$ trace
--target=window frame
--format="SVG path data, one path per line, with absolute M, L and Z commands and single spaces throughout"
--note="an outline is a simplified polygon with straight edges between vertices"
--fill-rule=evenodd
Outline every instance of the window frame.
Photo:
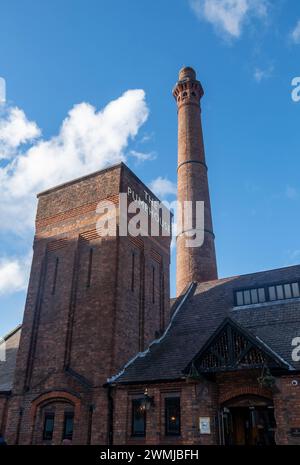
M 62 436 L 62 440 L 66 439 L 72 441 L 74 432 L 74 412 L 70 411 L 66 411 L 64 414 L 64 419 Z M 70 417 L 72 420 L 72 434 L 71 436 L 66 434 L 66 430 L 67 422 Z
M 181 399 L 180 395 L 174 395 L 170 396 L 166 396 L 164 400 L 165 418 L 165 436 L 168 437 L 176 437 L 181 436 Z M 169 410 L 170 406 L 168 407 L 167 405 L 169 401 L 174 402 L 179 402 L 177 406 L 178 410 L 179 423 L 177 431 L 171 431 L 169 428 L 169 422 L 168 418 L 169 414 Z
M 42 435 L 43 441 L 52 441 L 53 437 L 55 422 L 55 413 L 53 412 L 45 412 L 43 418 L 43 433 Z M 46 428 L 47 422 L 49 419 L 52 420 L 52 428 L 51 432 L 50 437 L 46 437 Z
M 294 279 L 296 280 L 271 283 L 265 285 L 251 286 L 253 287 L 234 289 L 234 307 L 244 307 L 256 305 L 260 305 L 268 303 L 271 304 L 275 302 L 282 301 L 286 301 L 300 298 L 300 279 Z M 262 289 L 264 290 L 265 297 L 265 301 L 260 301 L 259 291 Z M 257 303 L 252 302 L 252 293 L 255 289 L 258 299 Z M 250 303 L 245 303 L 245 292 L 248 292 L 250 295 Z M 270 292 L 270 288 L 274 288 L 275 295 L 276 299 L 271 299 Z M 295 296 L 296 291 L 294 291 L 293 285 L 298 285 L 299 296 Z M 283 297 L 278 298 L 278 289 L 276 289 L 280 287 L 283 293 Z M 239 300 L 238 296 L 241 292 L 243 303 L 239 305 L 238 300 Z M 291 297 L 287 297 L 286 286 L 289 286 Z
M 147 417 L 146 410 L 145 410 L 141 413 L 143 417 L 144 427 L 142 432 L 136 430 L 134 425 L 135 421 L 135 409 L 138 404 L 140 405 L 143 399 L 142 395 L 141 397 L 131 399 L 131 437 L 138 438 L 145 438 L 146 436 L 146 429 Z

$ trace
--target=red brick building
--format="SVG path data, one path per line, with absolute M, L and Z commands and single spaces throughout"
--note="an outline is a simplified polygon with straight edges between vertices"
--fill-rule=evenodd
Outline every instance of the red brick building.
M 109 405 L 108 391 L 103 386 L 107 379 L 119 370 L 134 354 L 145 349 L 151 341 L 162 334 L 169 319 L 169 263 L 170 237 L 141 237 L 119 236 L 118 231 L 120 224 L 119 193 L 128 193 L 128 201 L 133 196 L 142 200 L 146 204 L 156 198 L 123 163 L 50 190 L 39 195 L 34 244 L 34 255 L 13 385 L 11 390 L 5 433 L 8 442 L 22 444 L 49 442 L 60 444 L 63 439 L 72 439 L 74 443 L 106 443 Z M 116 237 L 99 235 L 97 223 L 103 214 L 99 212 L 99 201 L 115 206 L 117 233 Z
M 271 444 L 300 444 L 300 266 L 291 267 L 218 280 L 206 164 L 199 106 L 204 91 L 192 68 L 183 68 L 173 92 L 178 108 L 178 199 L 204 202 L 204 226 L 195 232 L 203 233 L 203 246 L 196 248 L 186 248 L 185 242 L 191 231 L 184 227 L 177 238 L 177 298 L 173 299 L 170 311 L 169 283 L 170 237 L 164 236 L 161 228 L 157 237 L 121 235 L 120 192 L 148 205 L 146 215 L 152 210 L 155 197 L 125 165 L 121 164 L 51 189 L 39 195 L 33 261 L 19 349 L 16 357 L 20 328 L 6 338 L 7 360 L 0 364 L 0 429 L 10 444 L 59 444 L 66 440 L 76 444 Z M 114 213 L 117 233 L 115 237 L 100 235 L 97 220 L 107 214 L 96 208 L 101 200 L 116 206 Z

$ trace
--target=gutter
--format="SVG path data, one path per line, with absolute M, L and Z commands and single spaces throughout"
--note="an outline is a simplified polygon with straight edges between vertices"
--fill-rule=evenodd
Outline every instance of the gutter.
M 112 395 L 112 391 L 113 387 L 109 385 L 107 390 L 108 406 L 108 418 L 107 439 L 107 443 L 109 446 L 113 445 L 114 429 L 113 430 L 114 416 L 114 400 Z

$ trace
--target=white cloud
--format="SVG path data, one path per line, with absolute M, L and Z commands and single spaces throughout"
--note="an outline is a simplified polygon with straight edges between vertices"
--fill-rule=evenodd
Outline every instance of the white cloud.
M 190 0 L 191 7 L 199 19 L 203 20 L 203 19 L 213 25 L 217 32 L 224 34 L 228 37 L 237 38 L 241 36 L 243 28 L 247 21 L 252 18 L 266 18 L 268 11 L 268 0 Z
M 300 21 L 299 19 L 295 27 L 291 33 L 291 37 L 294 43 L 299 44 L 300 44 Z
M 36 123 L 28 120 L 25 114 L 21 109 L 14 107 L 4 112 L 4 113 L 0 119 L 0 159 L 11 158 L 15 154 L 15 150 L 21 145 L 32 141 L 40 136 L 41 132 Z
M 270 67 L 264 69 L 260 68 L 256 68 L 254 72 L 254 79 L 259 83 L 264 80 L 265 80 L 269 79 L 272 75 L 274 70 L 274 66 L 268 66 Z
M 142 162 L 146 161 L 155 160 L 156 158 L 156 153 L 153 152 L 145 153 L 139 151 L 131 150 L 129 153 L 130 156 L 134 157 L 137 161 L 138 162 Z
M 150 134 L 145 134 L 142 138 L 140 142 L 140 143 L 144 144 L 142 143 L 146 143 L 150 141 L 154 136 L 154 134 L 152 133 Z
M 5 129 L 5 140 L 10 142 L 5 146 L 11 148 L 7 156 L 11 158 L 8 163 L 0 168 L 0 217 L 6 219 L 0 223 L 0 230 L 12 230 L 16 232 L 21 232 L 28 228 L 32 228 L 35 213 L 36 193 L 55 185 L 97 170 L 121 161 L 126 161 L 126 156 L 124 152 L 130 139 L 135 137 L 143 123 L 147 120 L 148 110 L 145 100 L 145 94 L 143 90 L 129 90 L 116 100 L 112 101 L 98 112 L 93 106 L 87 103 L 82 103 L 74 106 L 69 112 L 62 124 L 58 135 L 48 140 L 40 139 L 31 144 L 23 154 L 20 149 L 16 154 L 14 149 L 21 143 L 39 134 L 37 126 L 33 123 L 27 122 L 26 127 L 31 129 L 27 131 L 15 131 L 15 109 L 10 109 L 3 125 Z M 27 121 L 25 115 L 17 112 L 22 121 Z M 6 135 L 19 133 L 16 137 Z
M 177 191 L 177 187 L 175 183 L 166 178 L 160 177 L 158 177 L 150 183 L 150 188 L 154 193 L 156 195 L 160 198 L 164 198 L 165 196 L 172 195 L 176 195 Z
M 16 258 L 5 258 L 0 259 L 0 295 L 6 294 L 10 294 L 16 292 L 26 290 L 28 281 L 31 259 L 31 254 L 27 254 L 29 255 L 20 259 Z

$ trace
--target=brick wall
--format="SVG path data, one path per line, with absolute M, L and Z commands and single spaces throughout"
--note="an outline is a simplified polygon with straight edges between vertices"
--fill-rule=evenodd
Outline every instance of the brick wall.
M 299 428 L 300 424 L 300 376 L 285 376 L 277 378 L 275 392 L 263 387 L 257 383 L 258 371 L 227 373 L 218 375 L 215 382 L 209 381 L 188 381 L 141 385 L 119 386 L 114 390 L 114 403 L 115 407 L 114 424 L 114 444 L 197 444 L 202 445 L 219 444 L 218 413 L 222 407 L 238 398 L 249 398 L 251 403 L 255 397 L 266 400 L 274 405 L 274 412 L 277 426 L 275 437 L 277 444 L 300 444 L 300 437 L 292 434 L 292 429 Z M 132 415 L 132 399 L 143 396 L 146 387 L 148 390 L 148 394 L 154 398 L 154 406 L 147 412 L 146 429 L 146 436 L 142 438 L 135 438 L 131 436 Z M 165 437 L 165 422 L 164 397 L 173 393 L 179 394 L 181 401 L 181 437 Z M 200 434 L 199 427 L 199 417 L 209 417 L 211 425 L 211 435 Z
M 275 393 L 274 398 L 275 414 L 277 425 L 276 439 L 278 444 L 293 445 L 300 445 L 300 375 L 292 375 L 290 376 L 282 377 L 277 383 L 277 385 L 279 392 Z M 292 429 L 299 429 L 298 437 L 293 435 Z
M 107 443 L 107 393 L 103 386 L 107 379 L 121 369 L 128 359 L 141 350 L 162 331 L 169 318 L 169 238 L 98 237 L 95 224 L 99 218 L 96 208 L 99 201 L 107 199 L 118 207 L 114 215 L 119 223 L 119 191 L 128 192 L 128 185 L 143 198 L 146 193 L 154 197 L 125 165 L 121 164 L 48 191 L 39 196 L 33 259 L 12 397 L 8 414 L 6 435 L 10 443 L 30 444 L 40 442 L 42 405 L 32 414 L 32 407 L 40 397 L 46 393 L 50 396 L 48 402 L 57 412 L 53 443 L 59 443 L 63 412 L 50 393 L 60 391 L 60 405 L 68 404 L 67 398 L 72 395 L 78 399 L 80 415 L 75 417 L 74 443 L 96 443 Z M 132 287 L 132 272 L 135 276 Z
M 9 394 L 0 394 L 0 434 L 3 435 L 4 435 L 5 431 L 6 420 L 7 414 L 7 410 L 9 399 Z
M 215 421 L 217 405 L 216 400 L 216 392 L 215 385 L 209 382 L 205 382 L 200 385 L 192 381 L 183 381 L 179 382 L 118 387 L 114 393 L 115 414 L 114 417 L 114 444 L 164 444 L 173 445 L 188 444 L 195 444 L 208 445 L 216 443 L 216 434 L 217 434 Z M 146 436 L 143 438 L 136 438 L 131 436 L 132 428 L 132 400 L 137 397 L 142 397 L 146 387 L 148 388 L 148 395 L 154 398 L 154 406 L 147 412 L 146 427 Z M 171 395 L 180 396 L 181 408 L 181 435 L 178 437 L 166 436 L 165 431 L 165 398 Z M 200 434 L 199 427 L 199 416 L 207 417 L 208 415 L 212 420 L 211 422 L 212 434 L 208 435 Z

